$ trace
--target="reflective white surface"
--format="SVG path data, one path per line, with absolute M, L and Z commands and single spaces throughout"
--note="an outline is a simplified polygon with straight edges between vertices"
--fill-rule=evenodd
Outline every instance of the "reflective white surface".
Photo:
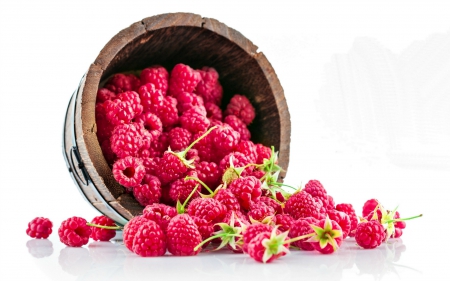
M 70 3 L 43 0 L 2 2 L 0 13 L 0 177 L 2 225 L 0 233 L 0 269 L 5 280 L 148 280 L 201 279 L 272 280 L 279 277 L 304 280 L 447 280 L 449 247 L 446 236 L 450 231 L 447 215 L 450 180 L 450 22 L 449 1 L 244 1 L 110 1 L 78 1 Z M 81 248 L 66 248 L 58 239 L 57 230 L 61 222 L 71 216 L 80 216 L 90 220 L 99 214 L 80 196 L 66 169 L 61 150 L 62 128 L 67 104 L 81 77 L 106 43 L 122 29 L 143 18 L 162 13 L 179 11 L 192 12 L 224 22 L 254 42 L 270 61 L 284 89 L 291 116 L 291 154 L 286 183 L 297 186 L 311 179 L 319 179 L 337 203 L 352 203 L 359 213 L 366 199 L 377 198 L 390 210 L 398 205 L 402 217 L 424 213 L 423 218 L 408 222 L 402 239 L 373 250 L 361 250 L 349 239 L 338 252 L 329 256 L 295 251 L 271 264 L 259 264 L 247 257 L 226 252 L 202 253 L 196 257 L 141 258 L 129 252 L 119 243 L 91 243 Z M 25 233 L 27 223 L 36 216 L 49 217 L 55 224 L 49 240 L 32 240 Z

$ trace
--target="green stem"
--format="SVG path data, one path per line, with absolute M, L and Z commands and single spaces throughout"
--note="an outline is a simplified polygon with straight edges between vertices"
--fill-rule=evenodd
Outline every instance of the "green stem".
M 213 126 L 215 127 L 212 127 L 201 136 L 189 145 L 180 155 L 181 156 L 184 158 L 188 151 L 197 143 L 202 139 L 208 135 L 211 131 L 217 128 L 217 126 Z
M 107 226 L 95 224 L 87 222 L 86 225 L 99 228 L 111 230 L 119 230 L 123 229 L 122 227 L 115 225 L 117 226 Z
M 187 176 L 186 175 L 185 180 L 194 180 L 201 184 L 211 195 L 213 192 L 204 182 L 199 179 L 194 177 Z
M 221 233 L 216 235 L 215 235 L 208 238 L 204 240 L 194 248 L 194 251 L 196 251 L 206 243 L 214 239 L 227 236 L 229 237 L 232 236 L 238 237 L 242 237 L 242 235 L 238 234 Z
M 276 182 L 272 182 L 269 184 L 280 186 L 285 186 L 290 188 L 294 190 L 297 190 L 297 188 L 291 186 L 283 183 Z
M 421 217 L 424 215 L 422 214 L 416 216 L 405 218 L 403 218 L 393 219 L 386 222 L 387 223 L 402 221 L 410 220 Z
M 314 232 L 312 233 L 300 236 L 284 241 L 283 243 L 291 243 L 307 238 L 311 237 L 317 234 Z

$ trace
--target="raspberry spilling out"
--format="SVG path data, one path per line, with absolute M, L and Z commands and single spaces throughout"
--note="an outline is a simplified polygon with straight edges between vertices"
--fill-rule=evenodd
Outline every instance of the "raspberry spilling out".
M 132 251 L 140 256 L 144 257 L 157 256 L 161 256 L 165 254 L 166 250 L 166 237 L 164 233 L 159 225 L 153 221 L 149 220 L 141 224 L 137 230 L 136 234 L 134 236 L 133 242 Z
M 47 218 L 41 217 L 36 217 L 28 223 L 28 227 L 26 230 L 27 235 L 31 237 L 32 238 L 43 239 L 47 239 L 52 232 L 53 223 Z
M 381 224 L 376 220 L 364 222 L 359 223 L 356 229 L 355 234 L 355 239 L 358 245 L 366 249 L 372 249 L 377 247 L 381 245 L 382 241 L 384 241 L 386 235 L 385 230 Z
M 289 252 L 289 242 L 287 242 L 287 232 L 284 232 L 278 235 L 276 229 L 273 229 L 272 232 L 264 232 L 259 234 L 250 241 L 247 249 L 249 256 L 259 262 L 267 263 L 272 261 L 285 255 Z
M 92 226 L 91 227 L 92 232 L 90 236 L 93 240 L 98 241 L 108 241 L 113 238 L 116 234 L 116 230 L 114 229 L 108 229 Z M 90 225 L 95 224 L 95 225 L 116 227 L 116 225 L 114 221 L 108 217 L 101 215 L 102 216 L 97 216 L 92 220 Z
M 171 219 L 169 223 L 166 231 L 167 239 L 167 248 L 169 252 L 173 255 L 178 256 L 191 256 L 196 255 L 200 252 L 199 248 L 195 249 L 197 245 L 202 242 L 202 237 L 193 219 L 187 214 L 180 214 Z
M 90 226 L 87 225 L 87 221 L 83 218 L 74 216 L 62 222 L 58 230 L 58 234 L 61 242 L 68 246 L 73 247 L 80 247 L 87 244 L 92 231 Z

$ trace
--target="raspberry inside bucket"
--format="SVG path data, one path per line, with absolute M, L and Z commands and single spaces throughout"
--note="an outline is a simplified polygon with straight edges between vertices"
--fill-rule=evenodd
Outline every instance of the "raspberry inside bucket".
M 132 167 L 127 167 L 123 172 L 123 174 L 129 178 L 130 178 L 134 177 L 135 171 L 136 170 Z

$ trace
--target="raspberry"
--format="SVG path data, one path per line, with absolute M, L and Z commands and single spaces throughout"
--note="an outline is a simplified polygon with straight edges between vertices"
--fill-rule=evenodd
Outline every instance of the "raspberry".
M 350 237 L 354 237 L 356 228 L 358 224 L 358 219 L 354 209 L 352 205 L 350 204 L 342 203 L 336 205 L 336 210 L 339 211 L 346 213 L 349 216 L 351 224 L 350 230 L 348 234 Z
M 162 132 L 163 129 L 161 120 L 156 115 L 149 112 L 145 112 L 135 118 L 135 122 L 138 123 L 142 124 L 145 129 L 152 135 L 152 140 L 157 140 L 160 136 Z
M 232 152 L 228 154 L 220 161 L 219 166 L 219 168 L 222 174 L 229 168 L 230 168 L 230 160 L 232 157 L 231 161 L 236 168 L 243 167 L 251 163 L 249 159 L 243 154 L 239 152 Z M 246 168 L 242 171 L 241 176 L 246 176 L 252 172 L 253 168 L 253 166 L 251 166 Z
M 161 160 L 159 170 L 159 177 L 162 184 L 167 184 L 178 179 L 182 178 L 188 170 L 188 167 L 181 161 L 179 157 L 174 154 L 170 152 L 165 152 Z
M 143 216 L 136 216 L 129 220 L 127 224 L 125 224 L 123 231 L 123 242 L 127 248 L 131 251 L 133 251 L 133 244 L 135 236 L 140 226 L 144 223 L 149 221 L 148 219 Z
M 155 88 L 159 90 L 165 95 L 166 95 L 168 87 L 169 78 L 169 74 L 167 70 L 163 67 L 158 65 L 156 65 L 143 69 L 140 75 L 140 80 L 142 85 L 149 83 L 152 83 L 155 87 Z
M 260 197 L 262 192 L 261 189 L 261 182 L 256 178 L 252 176 L 246 177 L 241 177 L 231 182 L 229 186 L 230 191 L 236 196 L 242 208 L 248 211 L 252 202 L 256 202 Z
M 201 218 L 213 223 L 221 221 L 224 217 L 227 211 L 227 208 L 217 200 L 213 198 L 196 198 L 189 203 L 187 211 L 189 215 Z
M 358 245 L 366 249 L 372 249 L 378 247 L 382 242 L 385 238 L 385 230 L 381 224 L 375 220 L 371 220 L 373 221 L 363 222 L 359 223 L 356 229 L 355 235 L 355 239 Z
M 201 77 L 200 73 L 199 73 L 190 67 L 186 65 L 180 63 L 180 64 L 175 65 L 170 74 L 169 85 L 169 92 L 172 96 L 176 97 L 179 93 L 187 92 L 192 93 L 202 78 Z
M 175 98 L 168 96 L 166 96 L 163 101 L 163 102 L 162 106 L 157 110 L 159 111 L 150 111 L 153 113 L 157 115 L 160 119 L 164 127 L 169 127 L 175 125 L 178 121 L 178 117 L 177 102 Z
M 215 199 L 220 202 L 226 207 L 228 211 L 240 211 L 240 205 L 238 200 L 234 194 L 228 189 L 224 189 L 220 188 L 214 197 L 214 199 Z
M 309 234 L 314 232 L 313 228 L 309 225 L 314 223 L 315 225 L 318 221 L 315 218 L 309 217 L 305 218 L 301 218 L 292 222 L 289 233 L 290 237 L 297 237 Z M 293 245 L 303 250 L 308 251 L 312 251 L 315 249 L 314 248 L 311 243 L 307 242 L 308 238 L 305 238 L 292 243 L 294 244 Z
M 235 131 L 232 127 L 227 124 L 224 124 L 217 127 L 211 134 L 211 140 L 213 145 L 217 150 L 222 152 L 223 156 L 234 150 L 237 145 L 240 141 L 241 136 L 239 132 Z
M 180 151 L 188 147 L 192 140 L 192 133 L 185 129 L 180 127 L 177 127 L 172 129 L 169 133 L 169 137 L 170 141 L 169 146 L 171 150 L 176 151 Z
M 222 121 L 222 111 L 219 106 L 213 103 L 208 102 L 204 105 L 207 113 L 206 115 L 209 120 L 210 118 L 210 121 L 215 120 Z
M 136 156 L 143 145 L 143 140 L 141 132 L 141 126 L 138 124 L 132 123 L 130 124 L 126 124 L 120 125 L 115 127 L 110 139 L 112 151 L 120 158 L 124 158 L 128 156 Z
M 302 191 L 292 195 L 286 202 L 284 210 L 287 214 L 291 215 L 295 219 L 297 219 L 309 217 L 313 217 L 321 220 L 322 216 L 320 212 L 321 205 L 315 201 L 313 197 L 307 192 Z
M 243 227 L 251 225 L 250 224 L 250 222 L 248 220 L 246 215 L 240 211 L 238 210 L 228 210 L 226 214 L 222 221 L 227 224 L 230 225 L 231 223 L 231 219 L 234 215 L 234 225 L 239 227 Z
M 187 180 L 183 178 L 181 178 L 171 183 L 170 188 L 169 195 L 171 199 L 175 202 L 179 201 L 182 203 L 184 203 L 195 188 L 197 189 L 197 192 L 196 192 L 192 195 L 190 200 L 194 200 L 192 199 L 199 197 L 199 193 L 201 190 L 201 188 L 197 181 L 191 179 Z M 197 177 L 195 173 L 194 171 L 194 173 L 189 176 L 196 177 Z
M 186 111 L 181 115 L 180 120 L 181 127 L 188 130 L 189 131 L 194 134 L 199 132 L 203 132 L 207 130 L 208 129 L 210 125 L 210 121 L 209 120 L 206 116 L 201 114 L 197 112 L 193 108 L 187 111 Z
M 282 214 L 283 212 L 282 207 L 278 202 L 271 198 L 266 196 L 261 196 L 259 200 L 259 201 L 263 202 L 268 206 L 272 207 L 274 210 L 276 215 L 277 214 Z
M 87 221 L 83 218 L 74 216 L 70 218 L 63 221 L 60 226 L 58 230 L 58 234 L 61 242 L 68 246 L 73 247 L 80 247 L 88 243 L 90 235 L 92 231 L 90 226 L 87 226 Z
M 141 158 L 144 166 L 145 168 L 145 173 L 150 175 L 157 176 L 158 176 L 159 162 L 160 164 L 161 158 L 157 157 L 151 157 L 153 158 L 148 157 L 146 158 Z
M 45 239 L 49 237 L 49 236 L 52 232 L 52 228 L 53 224 L 52 223 L 48 218 L 40 217 L 36 217 L 28 223 L 28 227 L 26 230 L 27 235 L 31 237 L 32 238 Z
M 106 107 L 104 103 L 97 103 L 95 107 L 95 114 L 97 129 L 97 137 L 99 141 L 99 143 L 101 143 L 106 140 L 109 140 L 110 137 L 114 128 L 114 125 L 108 120 L 106 111 Z
M 173 217 L 177 215 L 177 212 L 175 208 L 164 204 L 157 203 L 153 203 L 153 204 L 148 205 L 144 208 L 142 217 L 143 216 L 147 219 L 154 221 L 160 226 L 164 233 L 165 233 L 168 225 L 170 221 Z
M 140 81 L 135 75 L 131 74 L 116 74 L 106 83 L 105 87 L 111 91 L 115 92 L 116 94 L 127 91 L 137 91 L 140 85 Z
M 264 171 L 260 170 L 255 170 L 248 175 L 252 176 L 256 177 L 256 178 L 261 180 L 266 174 Z M 279 202 L 284 202 L 284 198 L 280 192 L 278 192 L 276 193 L 277 197 L 277 200 L 281 201 Z M 279 196 L 280 196 L 281 194 L 281 196 L 283 200 L 280 200 Z
M 92 230 L 90 237 L 91 238 L 96 241 L 108 241 L 113 238 L 116 234 L 116 231 L 113 229 L 105 229 L 97 227 L 91 226 L 91 232 Z M 110 218 L 103 215 L 99 216 L 96 216 L 90 223 L 105 226 L 116 226 L 115 222 L 111 219 Z
M 380 202 L 376 199 L 369 199 L 364 203 L 362 213 L 363 217 L 367 217 L 371 212 L 373 212 L 379 203 Z
M 242 249 L 244 252 L 248 252 L 248 245 L 252 239 L 256 237 L 257 235 L 261 233 L 268 232 L 270 233 L 273 229 L 274 227 L 270 225 L 258 223 L 254 224 L 252 224 L 247 226 L 242 233 L 242 240 L 243 244 L 242 245 Z
M 219 170 L 219 168 L 217 164 L 213 162 L 209 162 L 203 161 L 196 165 L 195 170 L 197 173 L 199 179 L 212 189 L 215 190 L 218 185 L 220 184 L 221 180 L 221 174 Z
M 200 159 L 198 155 L 198 151 L 196 149 L 192 149 L 192 147 L 186 154 L 186 158 L 188 161 L 192 161 L 192 165 L 195 166 L 200 162 Z
M 28 248 L 28 252 L 35 258 L 42 258 L 50 256 L 53 254 L 53 245 L 51 241 L 47 239 L 29 239 L 31 240 L 27 241 L 26 246 Z
M 185 214 L 180 214 L 171 219 L 167 228 L 167 246 L 168 250 L 172 255 L 179 256 L 190 256 L 197 255 L 200 251 L 200 249 L 194 250 L 195 247 L 202 242 L 202 237 L 193 219 L 189 215 Z
M 247 125 L 249 125 L 254 120 L 255 116 L 255 110 L 248 99 L 244 96 L 243 95 L 235 94 L 231 99 L 224 113 L 226 117 L 227 116 L 230 115 L 234 115 L 238 117 L 240 119 Z
M 166 239 L 165 235 L 159 225 L 153 221 L 149 220 L 140 224 L 136 233 L 134 237 L 133 242 L 132 251 L 140 256 L 144 257 L 155 256 L 163 256 L 166 251 Z
M 192 217 L 191 217 L 195 223 L 198 229 L 198 230 L 202 237 L 202 240 L 204 240 L 212 236 L 213 232 L 214 232 L 214 228 L 211 222 L 208 221 L 199 217 L 194 216 Z M 206 244 L 201 247 L 204 248 L 209 244 Z
M 125 124 L 129 124 L 134 117 L 136 116 L 136 112 L 134 110 L 132 105 L 128 102 L 119 100 L 120 99 L 111 100 L 113 101 L 108 100 L 104 102 L 105 111 L 105 115 L 107 119 L 111 124 L 116 125 Z
M 256 161 L 258 158 L 258 154 L 256 149 L 256 145 L 251 141 L 249 140 L 245 141 L 242 141 L 236 146 L 235 151 L 238 152 L 242 153 L 246 156 L 247 156 L 251 164 L 252 163 L 256 163 Z
M 225 123 L 231 126 L 235 131 L 239 132 L 240 136 L 240 139 L 243 141 L 247 141 L 251 139 L 251 134 L 247 127 L 243 122 L 243 121 L 234 115 L 229 115 L 225 117 L 224 122 Z
M 254 259 L 259 262 L 267 263 L 272 261 L 285 255 L 289 252 L 289 242 L 286 242 L 287 234 L 288 233 L 276 234 L 276 229 L 271 232 L 264 232 L 259 234 L 255 237 L 248 243 L 248 247 L 247 251 L 250 257 Z
M 348 235 L 351 230 L 351 223 L 350 218 L 346 213 L 334 210 L 328 210 L 327 214 L 331 220 L 332 220 L 338 223 L 342 230 L 342 239 L 345 239 Z
M 111 91 L 106 88 L 102 88 L 98 90 L 97 94 L 96 103 L 102 103 L 106 101 L 107 100 L 113 100 L 116 98 L 116 94 L 115 93 Z
M 256 164 L 262 164 L 264 163 L 264 159 L 270 159 L 271 157 L 271 152 L 272 154 L 271 148 L 265 146 L 261 144 L 256 144 L 256 149 L 257 155 Z
M 249 210 L 247 214 L 249 216 L 250 220 L 253 220 L 261 222 L 262 221 L 266 218 L 270 216 L 274 216 L 275 215 L 275 211 L 272 207 L 267 205 L 263 202 L 259 200 L 255 202 L 251 202 Z
M 326 205 L 327 209 L 334 209 L 335 207 L 335 203 L 333 197 L 331 195 L 327 195 L 327 201 L 328 203 Z
M 144 177 L 145 175 L 145 168 L 140 158 L 130 156 L 117 160 L 113 165 L 113 170 L 112 168 L 113 175 L 117 182 L 125 187 L 130 189 L 139 185 Z
M 120 99 L 123 102 L 128 102 L 133 110 L 135 116 L 142 114 L 143 110 L 143 106 L 141 105 L 141 101 L 138 93 L 134 91 L 127 91 L 121 93 L 116 96 L 116 99 Z
M 156 89 L 155 85 L 150 83 L 146 83 L 148 84 L 144 84 L 139 88 L 138 92 L 144 112 L 150 112 L 155 113 L 159 111 L 163 106 L 164 99 L 164 95 L 162 91 L 158 89 Z
M 161 184 L 158 178 L 154 176 L 148 174 L 144 176 L 141 184 L 133 188 L 133 194 L 136 200 L 144 207 L 151 204 L 159 202 L 161 195 Z
M 289 215 L 285 214 L 276 214 L 274 218 L 274 221 L 278 227 L 279 230 L 283 232 L 285 231 L 289 231 L 291 227 L 295 220 Z
M 158 139 L 157 139 L 153 141 L 149 150 L 150 152 L 150 157 L 162 157 L 164 152 L 168 149 L 170 141 L 169 135 L 167 132 L 163 132 Z
M 194 145 L 194 148 L 197 149 L 199 157 L 200 157 L 201 161 L 212 162 L 217 162 L 216 159 L 216 152 L 214 148 L 213 148 L 211 135 L 209 134 Z M 198 132 L 200 133 L 194 134 L 193 139 L 197 139 L 204 133 L 202 132 Z
M 194 107 L 203 107 L 201 111 L 205 113 L 206 116 L 206 109 L 204 109 L 204 103 L 202 98 L 199 96 L 195 94 L 186 92 L 183 92 L 178 94 L 176 98 L 178 103 L 177 104 L 177 108 L 179 113 L 181 114 L 189 110 Z
M 342 230 L 338 223 L 326 217 L 326 218 L 319 221 L 311 226 L 314 229 L 315 235 L 308 240 L 314 248 L 318 251 L 323 254 L 329 254 L 335 252 L 339 248 L 343 241 L 342 234 Z
M 198 71 L 201 77 L 201 79 L 197 85 L 195 92 L 203 98 L 205 102 L 210 102 L 220 106 L 222 100 L 223 92 L 222 86 L 220 84 L 219 79 L 218 81 L 219 76 L 217 72 L 214 68 L 210 67 L 204 67 Z
M 317 180 L 310 180 L 305 186 L 303 190 L 308 193 L 312 195 L 313 198 L 320 199 L 320 200 L 325 208 L 328 203 L 328 200 L 327 193 L 322 184 Z

